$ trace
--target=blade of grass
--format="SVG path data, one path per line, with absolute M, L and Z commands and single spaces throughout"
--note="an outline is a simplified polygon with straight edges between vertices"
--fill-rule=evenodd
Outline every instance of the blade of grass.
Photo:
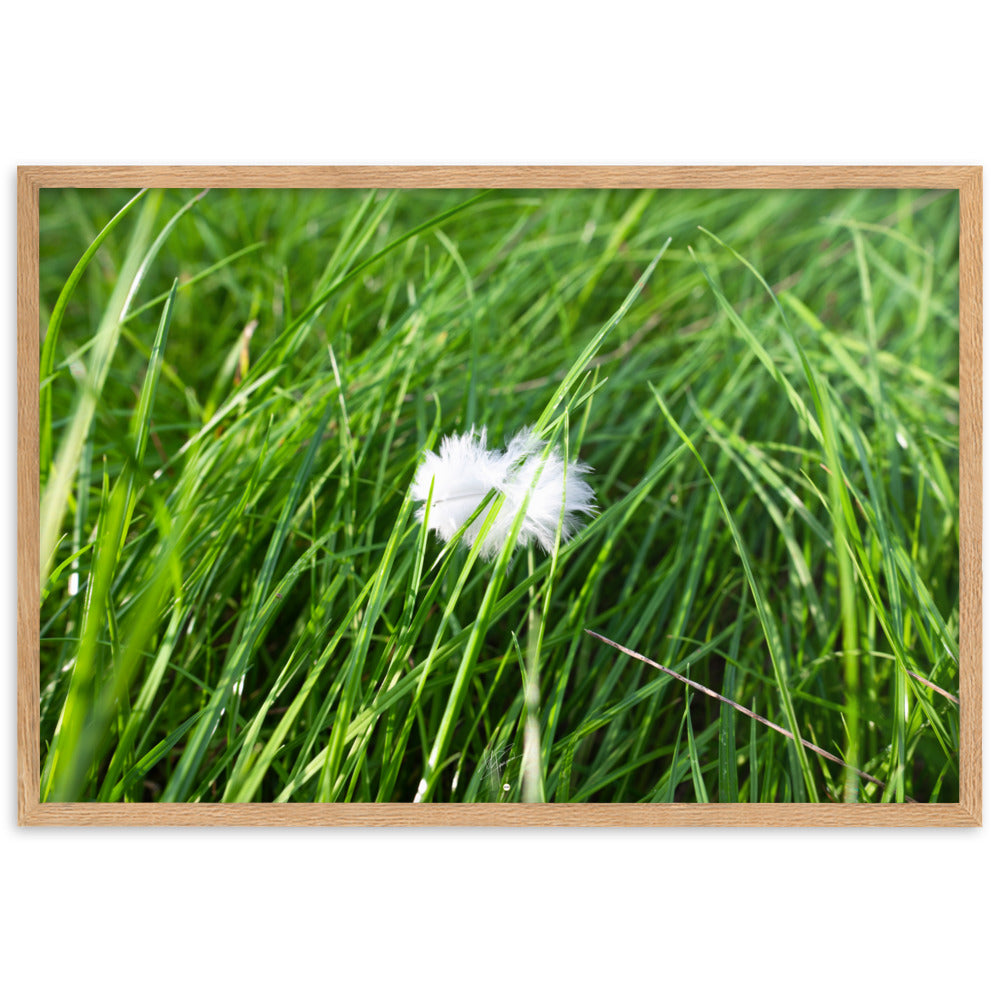
M 578 380 L 585 374 L 587 365 L 597 353 L 606 338 L 619 324 L 628 312 L 646 284 L 671 242 L 668 237 L 614 314 L 610 318 L 598 331 L 577 357 L 565 376 L 550 396 L 549 400 L 535 424 L 534 433 L 544 439 L 555 422 L 554 416 L 559 405 L 575 387 Z
M 796 754 L 811 801 L 818 801 L 818 794 L 813 776 L 805 756 L 788 684 L 788 663 L 772 609 L 757 581 L 743 537 L 717 485 L 701 455 L 672 415 L 656 389 L 650 384 L 651 390 L 669 424 L 689 448 L 711 483 L 720 503 L 721 508 L 737 548 L 757 609 L 766 643 L 771 657 L 784 711 L 794 737 Z
M 839 584 L 845 685 L 847 689 L 847 705 L 848 759 L 851 765 L 846 776 L 844 796 L 846 801 L 856 801 L 858 791 L 856 777 L 860 755 L 860 695 L 859 634 L 854 573 L 850 552 L 853 539 L 860 542 L 860 534 L 849 499 L 846 477 L 840 455 L 839 435 L 834 423 L 829 391 L 825 381 L 816 374 L 798 339 L 793 334 L 779 300 L 758 270 L 747 259 L 706 229 L 702 229 L 708 236 L 731 253 L 747 268 L 778 308 L 786 337 L 790 340 L 806 377 L 819 421 L 818 426 L 788 381 L 763 354 L 759 355 L 771 374 L 781 383 L 793 405 L 805 416 L 814 435 L 822 444 L 828 469 L 830 508 L 834 523 L 833 537 Z M 712 284 L 717 297 L 752 344 L 758 343 L 753 335 L 728 304 L 717 285 Z

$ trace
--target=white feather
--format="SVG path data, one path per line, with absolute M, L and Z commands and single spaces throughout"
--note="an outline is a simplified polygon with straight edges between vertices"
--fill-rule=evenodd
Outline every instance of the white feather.
M 580 516 L 594 513 L 593 490 L 583 477 L 591 468 L 578 462 L 565 462 L 560 451 L 554 445 L 547 456 L 543 455 L 545 443 L 526 428 L 518 432 L 503 451 L 487 449 L 485 429 L 443 438 L 439 452 L 426 451 L 418 468 L 409 495 L 421 506 L 415 511 L 418 521 L 427 516 L 428 525 L 445 543 L 457 534 L 491 490 L 503 496 L 503 504 L 488 532 L 481 552 L 485 558 L 493 558 L 502 550 L 524 500 L 528 497 L 525 515 L 517 536 L 517 546 L 536 542 L 548 553 L 553 552 L 561 516 L 563 541 L 569 539 L 579 523 Z M 489 505 L 470 524 L 461 537 L 465 545 L 471 548 L 487 516 Z M 429 515 L 425 508 L 434 482 Z

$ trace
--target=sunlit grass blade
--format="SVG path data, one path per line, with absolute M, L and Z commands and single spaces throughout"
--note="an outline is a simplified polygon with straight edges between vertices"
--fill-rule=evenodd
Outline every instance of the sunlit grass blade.
M 85 270 L 109 235 L 147 192 L 143 189 L 130 199 L 107 223 L 88 246 L 67 279 L 51 312 L 41 348 L 39 372 L 40 384 L 39 406 L 40 460 L 40 471 L 43 480 L 48 477 L 52 451 L 52 391 L 51 382 L 59 333 L 67 306 Z
M 49 477 L 42 488 L 40 520 L 41 579 L 46 580 L 55 554 L 55 547 L 73 478 L 78 465 L 119 335 L 122 316 L 135 290 L 135 281 L 140 272 L 147 250 L 153 239 L 152 230 L 162 197 L 161 193 L 153 192 L 145 200 L 129 245 L 129 250 L 107 304 L 91 350 L 87 380 L 78 394 L 74 412 L 57 450 Z

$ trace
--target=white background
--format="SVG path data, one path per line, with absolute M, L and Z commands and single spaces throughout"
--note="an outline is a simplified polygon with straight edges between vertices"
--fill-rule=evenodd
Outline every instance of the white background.
M 998 537 L 987 515 L 984 532 L 985 824 L 981 831 L 870 831 L 54 830 L 17 828 L 15 789 L 15 168 L 18 163 L 386 163 L 863 164 L 980 163 L 986 167 L 986 320 L 985 509 L 996 508 L 997 410 L 989 391 L 999 378 L 990 332 L 997 146 L 995 30 L 980 3 L 662 3 L 354 4 L 258 3 L 20 3 L 2 17 L 3 126 L 2 280 L 8 387 L 0 402 L 4 467 L 0 621 L 8 665 L 1 685 L 3 991 L 9 996 L 465 996 L 612 995 L 828 997 L 995 995 L 997 971 L 996 687 L 989 674 L 999 652 L 994 577 Z

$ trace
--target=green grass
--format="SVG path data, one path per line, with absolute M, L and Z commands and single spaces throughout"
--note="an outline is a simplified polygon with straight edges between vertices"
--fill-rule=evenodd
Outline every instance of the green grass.
M 958 689 L 958 204 L 955 192 L 905 191 L 158 191 L 45 190 L 41 191 L 41 745 L 43 799 L 121 801 L 904 801 L 957 801 Z M 406 494 L 423 450 L 470 426 L 485 426 L 494 445 L 526 425 L 589 466 L 600 512 L 551 556 L 522 549 L 492 562 L 426 531 Z M 592 631 L 728 699 L 722 702 L 599 640 Z

